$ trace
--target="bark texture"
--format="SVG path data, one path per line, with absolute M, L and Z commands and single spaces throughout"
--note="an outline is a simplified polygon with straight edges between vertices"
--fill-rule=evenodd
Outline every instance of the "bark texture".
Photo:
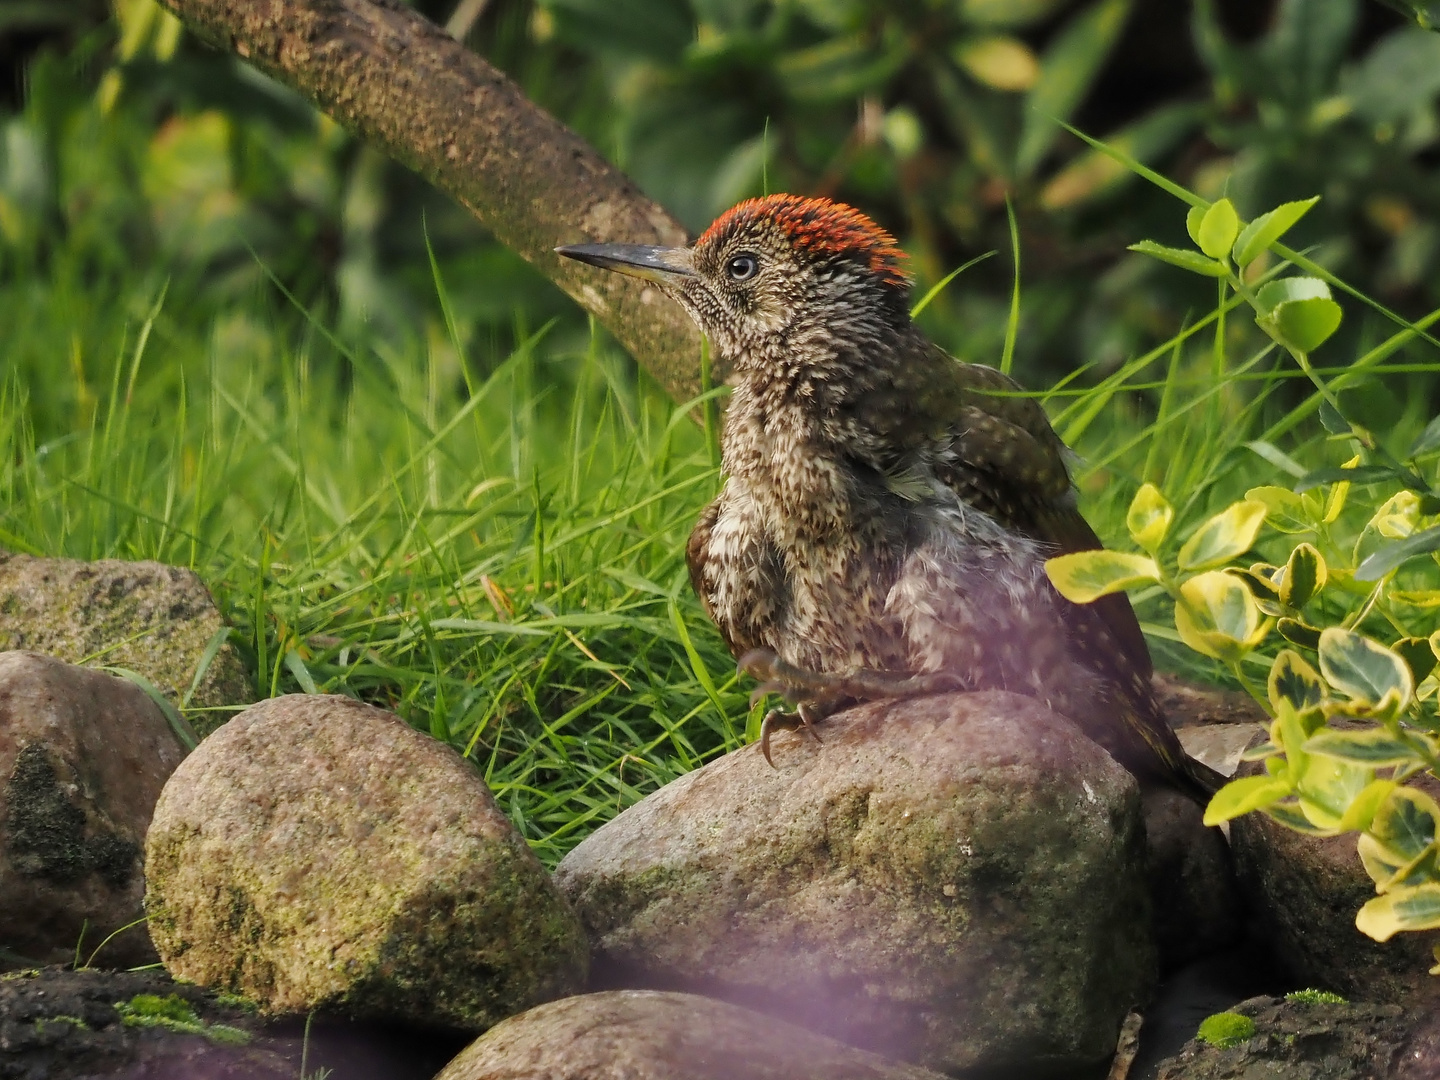
M 700 391 L 700 335 L 682 311 L 651 285 L 561 259 L 551 251 L 556 245 L 586 241 L 679 244 L 687 240 L 684 228 L 585 141 L 527 99 L 515 83 L 435 25 L 394 0 L 160 0 L 202 39 L 234 53 L 308 97 L 335 120 L 422 175 L 467 207 L 500 240 L 536 266 L 596 317 L 673 397 L 682 402 Z

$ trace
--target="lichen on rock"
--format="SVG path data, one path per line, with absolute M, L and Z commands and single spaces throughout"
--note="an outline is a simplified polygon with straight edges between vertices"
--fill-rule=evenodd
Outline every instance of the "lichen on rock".
M 293 695 L 263 702 L 238 716 L 194 751 L 164 789 L 147 842 L 148 909 L 152 936 L 171 974 L 251 998 L 271 1013 L 327 1009 L 349 1015 L 479 1030 L 532 1005 L 583 986 L 588 949 L 578 922 L 534 855 L 500 812 L 476 771 L 452 751 L 387 712 L 339 696 Z

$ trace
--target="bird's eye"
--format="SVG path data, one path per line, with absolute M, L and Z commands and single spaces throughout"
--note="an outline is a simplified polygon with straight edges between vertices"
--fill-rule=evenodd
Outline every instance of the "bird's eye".
M 733 257 L 726 263 L 726 271 L 731 280 L 739 282 L 747 280 L 755 276 L 759 268 L 758 259 L 753 254 L 743 253 Z

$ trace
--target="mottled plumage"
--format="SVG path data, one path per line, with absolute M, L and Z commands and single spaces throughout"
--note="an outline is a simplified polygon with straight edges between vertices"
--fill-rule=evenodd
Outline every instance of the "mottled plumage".
M 725 486 L 695 527 L 686 551 L 694 587 L 737 658 L 765 649 L 748 665 L 789 690 L 808 720 L 855 699 L 950 685 L 1030 694 L 1073 720 L 1138 776 L 1197 791 L 1206 785 L 1162 716 L 1150 688 L 1151 662 L 1132 609 L 1122 595 L 1081 607 L 1058 596 L 1042 570 L 1051 555 L 1101 546 L 1076 506 L 1062 446 L 1039 405 L 994 368 L 956 362 L 912 324 L 902 254 L 890 236 L 857 211 L 825 200 L 779 195 L 745 202 L 725 214 L 690 249 L 643 249 L 601 245 L 560 249 L 574 257 L 658 281 L 684 306 L 734 368 L 734 384 L 722 440 Z

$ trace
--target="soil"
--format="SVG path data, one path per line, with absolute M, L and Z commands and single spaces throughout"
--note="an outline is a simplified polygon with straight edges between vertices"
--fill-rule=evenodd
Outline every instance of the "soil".
M 0 977 L 0 1080 L 293 1080 L 298 1076 L 332 1075 L 343 1080 L 428 1080 L 470 1040 L 464 1033 L 403 1030 L 316 1017 L 306 1038 L 304 1018 L 266 1019 L 235 1000 L 223 1000 L 195 986 L 176 983 L 161 970 L 116 972 L 51 967 L 11 972 Z M 174 1015 L 156 1020 L 156 1012 Z

